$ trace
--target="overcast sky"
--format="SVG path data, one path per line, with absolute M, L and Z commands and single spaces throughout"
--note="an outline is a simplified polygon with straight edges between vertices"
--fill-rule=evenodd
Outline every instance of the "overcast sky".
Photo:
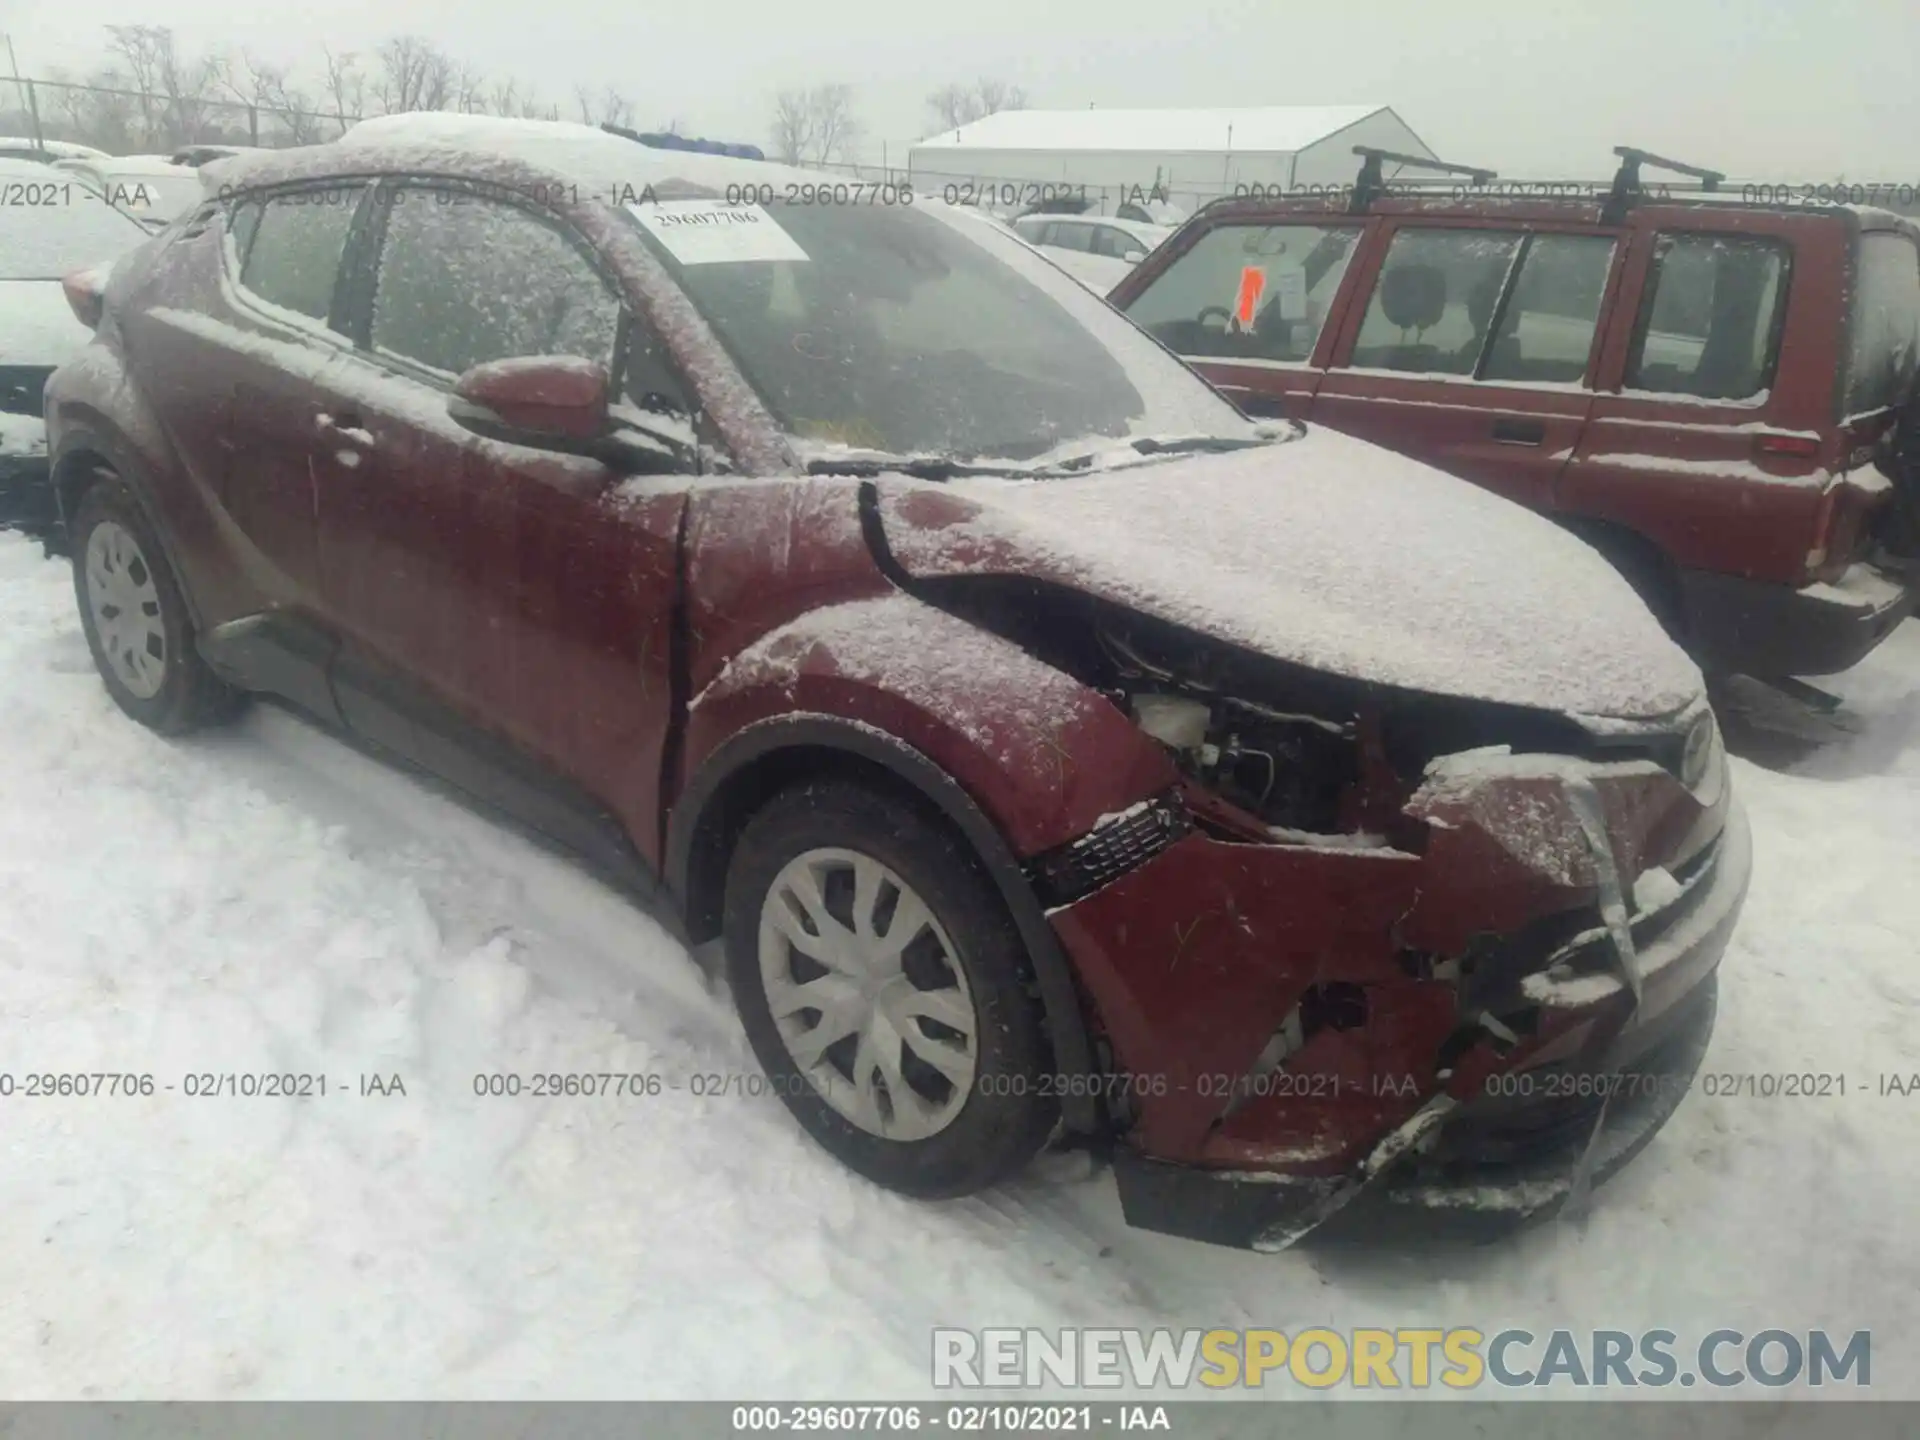
M 781 87 L 841 80 L 853 85 L 867 136 L 860 159 L 900 161 L 904 145 L 928 129 L 925 95 L 946 81 L 995 76 L 1023 85 L 1037 108 L 1389 103 L 1440 156 L 1491 166 L 1507 175 L 1601 175 L 1611 169 L 1611 147 L 1626 142 L 1751 178 L 1920 182 L 1920 0 L 1350 0 L 1307 6 L 1280 0 L 822 0 L 705 0 L 620 4 L 605 0 L 308 0 L 239 6 L 229 0 L 0 0 L 0 29 L 12 35 L 24 75 L 95 67 L 108 23 L 169 25 L 188 46 L 224 47 L 281 63 L 307 64 L 320 45 L 363 50 L 396 33 L 417 33 L 490 75 L 511 76 L 564 103 L 581 82 L 597 91 L 611 84 L 634 100 L 642 127 L 676 118 L 687 133 L 765 143 L 771 94 Z

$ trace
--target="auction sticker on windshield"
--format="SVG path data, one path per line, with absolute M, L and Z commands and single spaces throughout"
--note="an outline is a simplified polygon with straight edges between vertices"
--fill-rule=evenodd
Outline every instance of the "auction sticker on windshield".
M 683 265 L 752 261 L 805 261 L 810 259 L 795 240 L 758 204 L 741 205 L 712 200 L 691 200 L 627 205 L 628 211 Z

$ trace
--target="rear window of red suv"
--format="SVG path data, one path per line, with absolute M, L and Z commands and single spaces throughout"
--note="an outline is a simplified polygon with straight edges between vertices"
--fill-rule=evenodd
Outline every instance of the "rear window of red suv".
M 1896 405 L 1909 393 L 1920 358 L 1920 251 L 1904 234 L 1870 233 L 1860 236 L 1849 316 L 1849 358 L 1842 404 L 1843 417 L 1863 416 Z

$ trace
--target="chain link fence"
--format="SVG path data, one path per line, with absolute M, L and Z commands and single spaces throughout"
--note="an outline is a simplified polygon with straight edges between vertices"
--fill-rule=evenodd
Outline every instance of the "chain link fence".
M 12 77 L 0 79 L 0 135 L 33 141 L 61 141 L 83 144 L 114 154 L 170 154 L 189 145 L 218 144 L 279 148 L 324 142 L 336 138 L 362 116 L 319 112 L 205 97 L 180 97 L 60 81 Z

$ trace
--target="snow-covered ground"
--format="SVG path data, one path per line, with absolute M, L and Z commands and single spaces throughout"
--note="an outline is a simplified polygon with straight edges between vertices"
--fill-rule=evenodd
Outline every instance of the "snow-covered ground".
M 693 1097 L 692 1076 L 754 1073 L 731 1013 L 659 927 L 573 865 L 264 705 L 216 736 L 167 743 L 121 717 L 92 673 L 63 567 L 20 538 L 0 534 L 0 1062 L 17 1093 L 0 1101 L 0 1393 L 11 1397 L 909 1397 L 925 1390 L 932 1326 L 1414 1326 L 1672 1328 L 1687 1341 L 1716 1328 L 1874 1330 L 1874 1395 L 1920 1395 L 1920 1099 L 1857 1092 L 1920 1065 L 1920 625 L 1841 682 L 1857 733 L 1830 739 L 1782 773 L 1738 763 L 1758 846 L 1752 898 L 1725 967 L 1715 1072 L 1843 1071 L 1846 1099 L 1691 1097 L 1652 1148 L 1600 1194 L 1588 1225 L 1556 1224 L 1492 1247 L 1426 1254 L 1313 1247 L 1265 1258 L 1128 1232 L 1106 1179 L 1078 1157 L 1052 1157 L 1015 1188 L 962 1203 L 920 1205 L 867 1187 L 809 1144 L 773 1098 Z M 642 1098 L 477 1099 L 475 1073 L 655 1073 L 680 1087 Z M 187 1098 L 188 1074 L 324 1074 L 325 1099 Z M 155 1076 L 152 1097 L 22 1098 L 28 1074 L 106 1071 Z M 399 1075 L 405 1096 L 360 1096 L 357 1077 Z

